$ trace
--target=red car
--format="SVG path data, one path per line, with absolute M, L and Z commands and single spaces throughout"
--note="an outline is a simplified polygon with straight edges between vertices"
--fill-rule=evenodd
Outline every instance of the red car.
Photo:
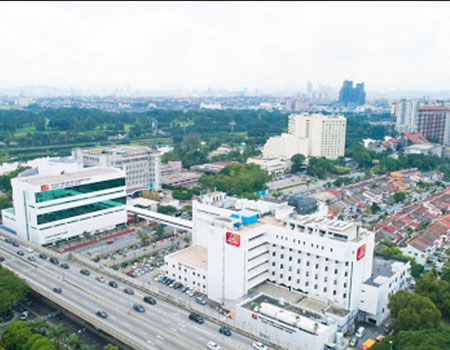
M 109 245 L 113 244 L 115 242 L 112 240 L 105 242 Z

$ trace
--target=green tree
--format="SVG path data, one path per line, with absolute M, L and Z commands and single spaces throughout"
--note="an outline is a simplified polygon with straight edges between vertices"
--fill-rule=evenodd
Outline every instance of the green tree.
M 371 206 L 371 210 L 373 214 L 374 212 L 374 214 L 380 211 L 382 209 L 376 204 L 378 203 L 373 202 Z
M 416 282 L 416 293 L 431 299 L 446 318 L 450 317 L 450 282 L 443 280 L 439 280 L 433 272 L 429 272 L 422 275 Z
M 157 237 L 160 238 L 164 235 L 164 227 L 160 225 L 156 225 L 154 228 L 154 231 Z
M 406 198 L 406 194 L 403 192 L 396 192 L 393 196 L 394 201 L 397 202 L 403 202 Z
M 397 332 L 403 330 L 418 330 L 423 329 L 438 328 L 441 320 L 441 313 L 433 302 L 427 297 L 417 294 L 413 294 L 403 290 L 401 290 L 390 296 L 388 305 L 393 319 L 392 328 Z
M 23 345 L 25 344 L 32 335 L 32 332 L 27 323 L 23 321 L 16 321 L 6 326 L 1 339 L 3 344 L 7 350 L 21 350 Z
M 5 268 L 0 265 L 0 312 L 3 318 L 3 320 L 6 314 L 11 308 L 14 301 L 20 301 L 24 299 L 28 290 L 25 281 L 21 279 L 13 272 Z
M 108 344 L 104 346 L 103 349 L 104 350 L 119 350 L 119 347 L 117 346 L 115 346 L 111 344 Z
M 328 160 L 324 157 L 309 157 L 308 165 L 306 170 L 307 174 L 316 177 L 320 177 L 318 178 L 324 179 L 329 176 L 335 172 L 335 168 L 332 162 Z
M 61 343 L 68 337 L 69 333 L 68 329 L 67 329 L 63 323 L 59 323 L 59 324 L 55 326 L 51 326 L 49 334 L 49 338 L 54 341 L 55 341 L 56 345 L 56 350 L 59 350 L 60 348 Z
M 303 170 L 306 157 L 302 154 L 296 154 L 291 157 L 292 166 L 291 167 L 291 173 L 296 173 L 302 170 Z
M 170 206 L 171 205 L 165 206 L 159 205 L 158 208 L 157 212 L 162 214 L 171 215 L 175 214 L 178 211 L 176 207 Z
M 141 230 L 137 230 L 136 232 L 137 236 L 140 240 L 141 242 L 141 246 L 148 246 L 149 244 L 149 240 L 150 240 L 147 234 L 144 234 Z

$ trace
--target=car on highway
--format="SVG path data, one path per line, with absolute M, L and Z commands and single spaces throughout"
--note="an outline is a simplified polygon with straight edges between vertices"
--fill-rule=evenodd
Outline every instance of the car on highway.
M 96 257 L 92 260 L 95 262 L 99 262 L 100 261 L 100 257 L 96 256 L 98 257 Z
M 4 238 L 6 239 L 4 241 L 9 244 L 12 244 L 12 240 L 8 238 Z
M 43 253 L 39 254 L 39 256 L 40 258 L 45 260 L 46 258 L 47 260 L 47 256 L 44 254 Z
M 156 304 L 156 300 L 151 296 L 146 296 L 142 299 L 147 303 L 148 303 L 152 305 L 155 305 Z
M 90 274 L 89 270 L 85 269 L 81 269 L 83 270 L 80 270 L 80 272 L 82 275 L 89 276 Z
M 206 300 L 200 297 L 196 297 L 195 301 L 200 304 L 203 305 L 207 304 L 206 303 Z
M 189 318 L 191 320 L 195 322 L 200 324 L 204 323 L 204 320 L 202 316 L 198 314 L 194 313 L 190 313 Z
M 19 247 L 19 243 L 15 241 L 12 241 L 12 245 L 15 247 Z
M 97 276 L 95 279 L 100 282 L 103 283 L 105 282 L 105 280 L 103 276 Z
M 226 336 L 231 336 L 231 333 L 230 329 L 225 326 L 221 326 L 219 330 L 220 333 Z
M 6 259 L 4 257 L 0 256 L 0 262 L 2 262 Z
M 67 263 L 63 263 L 59 266 L 64 269 L 69 269 L 69 265 Z
M 28 256 L 27 258 L 28 260 L 33 262 L 36 261 L 35 257 L 31 255 L 32 256 Z
M 219 345 L 214 342 L 210 341 L 207 344 L 207 348 L 211 350 L 219 350 L 221 349 Z
M 60 287 L 57 287 L 53 288 L 53 291 L 58 294 L 61 294 L 62 293 L 62 289 Z
M 17 253 L 19 256 L 24 256 L 24 252 L 22 250 L 18 250 Z
M 59 264 L 59 262 L 57 258 L 51 257 L 49 260 L 52 264 L 57 265 Z
M 255 340 L 252 345 L 254 349 L 259 350 L 267 350 L 267 346 L 264 344 L 260 342 L 256 341 Z
M 111 281 L 107 284 L 110 286 L 114 288 L 118 288 L 118 286 L 117 282 L 113 281 Z
M 105 319 L 106 317 L 107 319 L 107 315 L 106 312 L 102 311 L 100 311 L 100 310 L 96 312 L 96 315 L 100 317 Z
M 130 288 L 124 288 L 124 293 L 131 295 L 135 294 L 134 293 L 134 291 Z
M 141 313 L 145 312 L 145 308 L 140 304 L 134 304 L 134 307 L 133 305 L 134 310 L 135 310 Z

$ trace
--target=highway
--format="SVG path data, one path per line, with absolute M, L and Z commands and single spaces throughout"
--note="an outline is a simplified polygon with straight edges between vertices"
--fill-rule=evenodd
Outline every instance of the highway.
M 96 282 L 95 277 L 101 275 L 92 270 L 90 276 L 83 276 L 79 271 L 86 267 L 76 264 L 73 260 L 67 261 L 71 267 L 67 270 L 50 263 L 48 259 L 44 260 L 39 258 L 37 252 L 30 255 L 35 255 L 36 261 L 32 263 L 24 258 L 29 255 L 22 247 L 15 247 L 1 240 L 0 245 L 0 255 L 7 259 L 1 264 L 14 271 L 21 277 L 45 290 L 79 310 L 79 315 L 85 313 L 97 319 L 97 322 L 102 322 L 112 330 L 132 339 L 143 349 L 177 350 L 182 349 L 205 349 L 208 341 L 213 341 L 220 345 L 222 349 L 227 350 L 235 349 L 240 350 L 251 349 L 252 340 L 234 332 L 231 337 L 225 337 L 218 332 L 219 326 L 206 320 L 204 324 L 199 325 L 188 319 L 188 312 L 157 298 L 157 305 L 151 305 L 143 302 L 144 293 L 134 289 L 134 295 L 126 295 L 123 290 L 126 286 L 120 282 L 117 289 L 111 287 L 107 284 L 111 279 L 104 275 L 106 283 Z M 147 309 L 144 313 L 138 313 L 132 307 L 135 302 L 141 304 Z M 104 320 L 94 314 L 99 310 L 105 311 L 109 317 Z M 57 294 L 51 290 L 55 287 L 62 287 L 62 294 Z M 20 249 L 25 252 L 25 257 L 19 257 L 16 252 Z

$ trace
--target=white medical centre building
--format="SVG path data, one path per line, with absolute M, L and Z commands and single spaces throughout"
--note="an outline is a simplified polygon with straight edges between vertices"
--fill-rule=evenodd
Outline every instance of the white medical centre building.
M 281 339 L 291 349 L 301 349 L 316 350 L 345 348 L 346 340 L 342 335 L 352 327 L 356 318 L 379 325 L 387 318 L 389 311 L 387 307 L 388 296 L 406 287 L 409 276 L 409 262 L 378 255 L 374 256 L 374 233 L 366 230 L 353 223 L 328 218 L 326 207 L 320 207 L 318 212 L 308 215 L 299 215 L 287 202 L 257 201 L 227 197 L 224 193 L 215 192 L 203 196 L 193 203 L 193 234 L 191 247 L 166 256 L 165 260 L 166 276 L 207 295 L 208 299 L 234 311 L 236 326 L 255 332 L 261 337 L 273 341 Z
M 125 172 L 119 169 L 98 167 L 84 168 L 78 163 L 65 159 L 46 162 L 33 169 L 26 170 L 17 177 L 11 180 L 13 203 L 13 207 L 2 210 L 3 225 L 22 239 L 28 240 L 41 245 L 50 243 L 80 235 L 85 231 L 93 232 L 113 228 L 127 222 L 126 201 Z

